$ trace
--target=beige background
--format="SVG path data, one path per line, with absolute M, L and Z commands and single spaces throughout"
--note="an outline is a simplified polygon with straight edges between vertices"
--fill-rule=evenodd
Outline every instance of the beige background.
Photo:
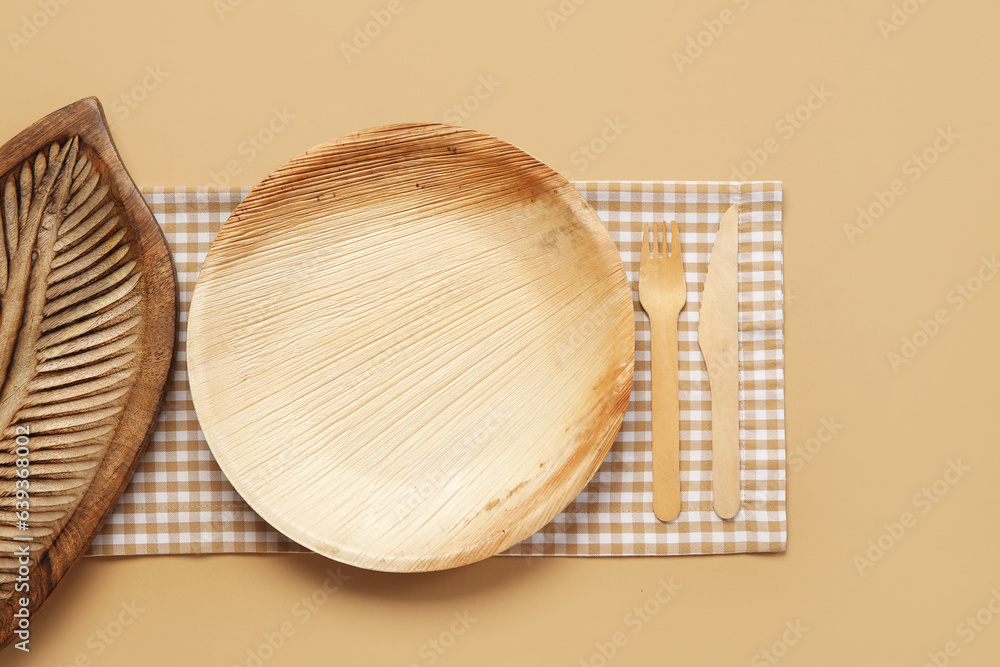
M 786 555 L 588 560 L 495 558 L 460 570 L 419 576 L 392 576 L 341 568 L 351 579 L 312 612 L 296 603 L 322 588 L 331 561 L 308 555 L 88 559 L 77 568 L 35 619 L 31 656 L 0 652 L 3 665 L 253 665 L 258 647 L 284 623 L 293 632 L 260 664 L 485 665 L 604 664 L 597 645 L 620 640 L 610 665 L 767 665 L 764 648 L 782 665 L 922 665 L 933 651 L 953 665 L 991 665 L 1000 651 L 1000 618 L 975 630 L 963 620 L 984 608 L 1000 581 L 997 569 L 997 392 L 1000 280 L 978 284 L 971 300 L 951 290 L 971 279 L 1000 247 L 1000 232 L 992 202 L 1000 129 L 996 80 L 1000 51 L 995 34 L 1000 8 L 993 0 L 939 2 L 897 1 L 899 29 L 885 34 L 894 0 L 749 0 L 678 3 L 563 0 L 568 19 L 549 25 L 559 0 L 495 2 L 399 0 L 402 10 L 348 63 L 340 47 L 389 0 L 328 3 L 255 0 L 177 0 L 167 3 L 78 0 L 6 0 L 0 9 L 3 110 L 0 137 L 11 137 L 40 116 L 88 94 L 104 100 L 123 157 L 139 185 L 203 185 L 234 161 L 233 185 L 251 185 L 280 163 L 317 143 L 363 127 L 409 120 L 441 121 L 453 105 L 476 93 L 479 76 L 496 82 L 462 123 L 512 141 L 576 179 L 728 179 L 753 150 L 763 164 L 748 177 L 785 181 L 787 417 L 790 547 Z M 896 200 L 852 243 L 844 229 L 898 179 Z M 940 308 L 948 320 L 894 371 L 889 359 Z M 275 108 L 296 116 L 258 152 L 240 144 L 268 125 Z M 594 160 L 573 154 L 599 135 L 609 119 L 626 125 Z M 795 127 L 781 121 L 823 87 L 832 94 Z M 680 70 L 673 57 L 706 30 L 705 21 L 719 34 L 703 33 L 703 52 Z M 951 460 L 969 470 L 938 485 L 934 503 L 913 497 L 945 476 Z M 856 562 L 879 537 L 890 549 L 860 575 Z M 666 605 L 651 602 L 662 578 L 683 587 Z M 117 619 L 132 601 L 143 610 L 122 633 Z M 461 636 L 450 635 L 455 612 L 476 618 Z M 939 130 L 957 133 L 943 154 L 932 147 Z M 923 172 L 908 160 L 926 150 L 936 161 Z M 886 529 L 906 511 L 914 518 L 893 537 Z M 632 609 L 647 603 L 656 613 L 639 623 Z M 825 417 L 840 425 L 832 439 L 820 426 Z M 799 638 L 786 629 L 797 622 L 808 630 Z M 726 8 L 728 24 L 711 24 Z M 452 644 L 441 654 L 429 642 Z M 31 36 L 11 44 L 10 32 Z

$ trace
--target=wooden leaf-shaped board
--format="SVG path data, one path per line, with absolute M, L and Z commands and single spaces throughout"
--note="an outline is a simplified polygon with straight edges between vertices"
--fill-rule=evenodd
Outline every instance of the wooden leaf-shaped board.
M 211 247 L 193 295 L 188 332 L 188 370 L 195 406 L 207 440 L 224 472 L 250 505 L 275 527 L 307 547 L 348 564 L 379 570 L 416 571 L 448 568 L 488 557 L 539 530 L 577 495 L 604 459 L 622 422 L 631 389 L 634 354 L 634 314 L 629 284 L 617 249 L 600 219 L 566 178 L 514 146 L 482 133 L 439 125 L 401 125 L 370 130 L 319 146 L 276 170 L 240 204 Z
M 3 379 L 0 391 L 0 643 L 30 640 L 30 617 L 85 550 L 124 489 L 148 439 L 162 396 L 173 352 L 176 316 L 176 282 L 170 255 L 161 230 L 121 162 L 107 129 L 100 104 L 92 97 L 63 108 L 30 127 L 0 149 L 0 374 Z

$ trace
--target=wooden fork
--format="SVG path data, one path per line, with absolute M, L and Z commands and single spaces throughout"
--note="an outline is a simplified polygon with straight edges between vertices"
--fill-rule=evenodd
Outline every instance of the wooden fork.
M 659 521 L 674 520 L 680 513 L 678 363 L 677 325 L 679 314 L 686 302 L 686 284 L 682 260 L 682 247 L 676 221 L 672 221 L 670 229 L 671 239 L 669 254 L 667 244 L 666 223 L 662 223 L 662 242 L 657 243 L 658 225 L 653 223 L 653 242 L 650 246 L 648 226 L 643 224 L 639 279 L 639 300 L 650 320 L 651 345 L 652 405 L 652 449 L 654 512 Z

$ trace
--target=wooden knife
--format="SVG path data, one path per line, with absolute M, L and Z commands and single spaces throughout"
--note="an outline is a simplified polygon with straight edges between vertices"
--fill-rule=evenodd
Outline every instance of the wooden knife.
M 724 519 L 733 518 L 740 510 L 739 368 L 737 305 L 738 233 L 739 220 L 738 207 L 734 205 L 727 210 L 721 220 L 714 244 L 703 289 L 699 317 L 698 340 L 708 370 L 711 391 L 712 433 L 713 506 L 717 515 Z

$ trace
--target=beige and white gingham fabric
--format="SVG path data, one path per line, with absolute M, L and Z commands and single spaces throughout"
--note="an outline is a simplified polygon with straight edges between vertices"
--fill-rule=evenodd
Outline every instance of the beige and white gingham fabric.
M 706 554 L 783 551 L 786 546 L 781 185 L 775 182 L 580 182 L 576 186 L 606 224 L 619 249 L 632 286 L 637 334 L 635 380 L 628 412 L 611 452 L 589 485 L 553 522 L 506 553 L 519 555 L 613 556 Z M 191 290 L 213 237 L 249 189 L 153 189 L 143 191 L 171 246 L 180 284 L 181 309 L 179 346 L 165 404 L 151 442 L 120 502 L 92 545 L 88 555 L 115 555 L 282 552 L 305 550 L 273 529 L 246 505 L 223 476 L 200 432 L 188 389 L 185 368 L 185 333 Z M 653 515 L 651 493 L 649 327 L 636 294 L 642 222 L 678 221 L 689 297 L 679 321 L 679 344 L 682 513 L 676 521 L 661 524 Z M 711 408 L 708 378 L 696 336 L 701 291 L 720 217 L 733 203 L 740 207 L 739 299 L 741 478 L 743 508 L 734 520 L 720 521 L 711 508 Z

